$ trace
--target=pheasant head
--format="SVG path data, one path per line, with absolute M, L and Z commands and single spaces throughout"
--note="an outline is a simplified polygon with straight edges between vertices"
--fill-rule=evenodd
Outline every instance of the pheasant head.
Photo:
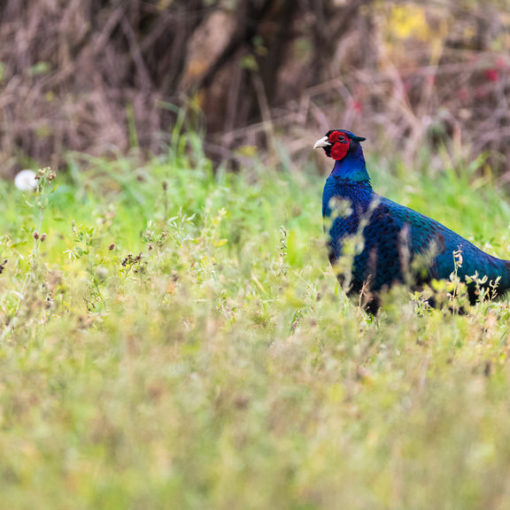
M 340 129 L 328 131 L 325 136 L 320 139 L 315 143 L 313 148 L 323 148 L 327 156 L 332 158 L 337 161 L 341 161 L 349 154 L 358 154 L 361 148 L 360 143 L 367 138 L 360 137 L 349 131 Z
M 314 144 L 314 148 L 323 148 L 327 156 L 335 160 L 335 164 L 331 173 L 332 177 L 340 178 L 346 181 L 363 182 L 369 183 L 370 179 L 367 171 L 361 143 L 365 138 L 356 135 L 349 131 L 341 129 L 335 129 L 327 132 L 325 136 L 320 139 Z

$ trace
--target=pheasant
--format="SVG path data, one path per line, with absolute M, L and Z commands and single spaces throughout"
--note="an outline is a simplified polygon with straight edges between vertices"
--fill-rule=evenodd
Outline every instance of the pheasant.
M 459 235 L 438 222 L 415 211 L 378 195 L 373 191 L 360 142 L 366 139 L 346 130 L 338 129 L 330 131 L 315 143 L 314 148 L 323 148 L 327 156 L 336 160 L 333 169 L 326 181 L 323 193 L 323 216 L 330 224 L 324 228 L 329 231 L 328 249 L 330 262 L 338 271 L 338 279 L 343 283 L 348 273 L 348 294 L 363 295 L 366 310 L 376 314 L 380 304 L 380 292 L 397 283 L 406 283 L 415 291 L 434 279 L 449 279 L 451 274 L 455 272 L 460 280 L 466 282 L 471 303 L 477 302 L 479 288 L 486 288 L 490 297 L 501 295 L 510 289 L 510 261 L 499 259 L 484 252 Z M 342 271 L 342 260 L 346 260 L 351 269 Z

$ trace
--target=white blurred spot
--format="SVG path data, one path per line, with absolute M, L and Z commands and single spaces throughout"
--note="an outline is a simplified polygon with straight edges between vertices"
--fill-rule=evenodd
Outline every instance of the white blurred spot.
M 19 172 L 15 177 L 14 181 L 15 185 L 19 190 L 24 191 L 34 191 L 37 187 L 37 183 L 36 174 L 33 170 L 26 169 Z

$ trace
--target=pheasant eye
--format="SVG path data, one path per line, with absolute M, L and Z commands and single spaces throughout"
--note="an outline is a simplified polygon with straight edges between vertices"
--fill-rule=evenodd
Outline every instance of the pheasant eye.
M 345 137 L 343 135 L 339 135 L 338 137 L 338 141 L 342 142 L 345 141 Z

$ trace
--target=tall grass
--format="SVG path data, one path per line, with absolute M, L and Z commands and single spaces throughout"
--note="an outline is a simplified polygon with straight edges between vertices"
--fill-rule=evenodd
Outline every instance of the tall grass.
M 323 244 L 320 196 L 323 181 L 312 166 L 278 172 L 256 165 L 240 174 L 214 173 L 196 145 L 192 160 L 179 151 L 140 167 L 128 160 L 75 162 L 68 177 L 59 176 L 32 196 L 1 182 L 0 262 L 7 259 L 0 277 L 0 311 L 4 334 L 0 349 L 0 487 L 3 508 L 206 508 L 359 509 L 506 508 L 510 505 L 510 430 L 506 425 L 510 409 L 508 356 L 510 309 L 506 301 L 478 304 L 463 316 L 441 309 L 425 311 L 402 288 L 390 295 L 377 319 L 369 317 L 343 294 L 330 270 Z M 437 218 L 502 257 L 510 258 L 509 203 L 489 177 L 481 179 L 465 165 L 433 172 L 426 153 L 412 172 L 395 161 L 371 161 L 372 177 L 379 192 Z

